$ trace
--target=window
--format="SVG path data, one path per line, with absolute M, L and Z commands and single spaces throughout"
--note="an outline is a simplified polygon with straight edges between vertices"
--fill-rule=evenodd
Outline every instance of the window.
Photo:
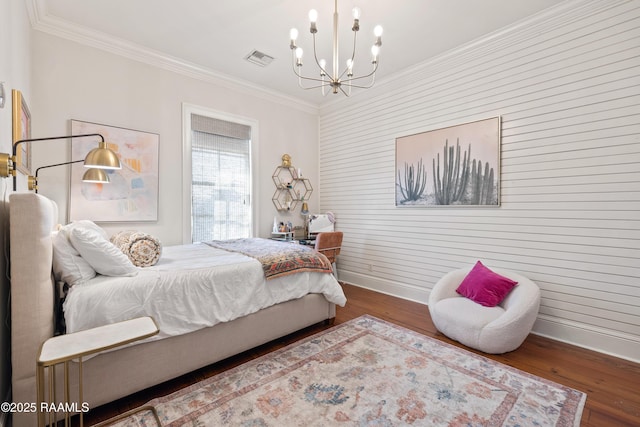
M 252 237 L 252 213 L 251 194 L 252 182 L 251 164 L 252 126 L 237 122 L 231 118 L 220 118 L 208 113 L 190 111 L 183 117 L 186 121 L 185 132 L 188 142 L 185 146 L 185 157 L 189 156 L 190 176 L 184 180 L 190 183 L 190 228 L 187 242 L 203 242 L 213 240 Z

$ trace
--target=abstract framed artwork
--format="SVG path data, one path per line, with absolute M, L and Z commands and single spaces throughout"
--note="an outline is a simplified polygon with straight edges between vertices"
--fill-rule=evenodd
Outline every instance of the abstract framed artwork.
M 12 138 L 14 144 L 17 140 L 31 139 L 31 114 L 20 90 L 12 89 Z M 18 150 L 16 154 L 16 169 L 27 175 L 31 175 L 32 163 L 31 154 L 31 143 L 23 143 L 18 146 Z
M 491 118 L 396 138 L 396 169 L 395 202 L 397 207 L 428 207 L 491 206 L 496 207 L 500 205 L 500 163 L 501 117 Z
M 75 120 L 71 120 L 71 131 L 72 135 L 97 133 L 103 135 L 108 147 L 118 154 L 122 166 L 121 170 L 107 171 L 110 183 L 82 183 L 82 176 L 86 170 L 81 163 L 72 165 L 69 198 L 69 221 L 87 219 L 98 222 L 149 221 L 158 221 L 159 146 L 159 134 Z M 84 159 L 88 152 L 97 146 L 98 140 L 93 137 L 71 139 L 71 160 Z

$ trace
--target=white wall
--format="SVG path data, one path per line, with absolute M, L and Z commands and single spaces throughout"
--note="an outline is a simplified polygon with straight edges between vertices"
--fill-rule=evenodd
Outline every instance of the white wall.
M 472 265 L 479 258 L 490 266 L 517 270 L 534 280 L 543 289 L 542 304 L 535 332 L 640 362 L 640 105 L 640 4 L 634 1 L 564 1 L 556 9 L 440 57 L 354 97 L 322 108 L 320 122 L 320 208 L 336 213 L 338 228 L 346 233 L 338 268 L 343 280 L 425 303 L 434 283 L 449 270 Z M 395 138 L 406 135 L 500 115 L 503 121 L 502 154 L 502 205 L 498 208 L 397 208 L 394 203 L 395 177 Z M 430 160 L 426 172 L 432 173 Z
M 201 79 L 193 78 L 41 32 L 35 32 L 33 45 L 34 71 L 32 110 L 34 135 L 41 136 L 66 135 L 69 131 L 69 119 L 75 119 L 156 133 L 160 135 L 160 171 L 159 220 L 155 223 L 103 224 L 111 232 L 124 229 L 138 229 L 157 235 L 165 245 L 182 243 L 182 221 L 189 221 L 182 216 L 182 103 L 188 103 L 257 121 L 259 128 L 258 144 L 259 158 L 257 169 L 259 216 L 259 236 L 269 237 L 274 215 L 301 225 L 303 220 L 298 213 L 282 214 L 276 212 L 270 198 L 275 190 L 271 175 L 285 151 L 291 155 L 295 166 L 301 168 L 314 184 L 318 181 L 317 140 L 317 112 L 310 112 L 278 100 L 270 100 L 268 96 L 259 96 Z M 62 222 L 66 219 L 69 177 L 65 166 L 40 171 L 40 193 L 59 202 Z M 34 167 L 71 160 L 67 143 L 44 142 L 34 149 Z M 312 195 L 311 206 L 317 206 L 317 193 Z
M 0 81 L 4 82 L 6 100 L 4 108 L 0 109 L 0 153 L 11 153 L 12 141 L 12 112 L 11 89 L 19 89 L 26 98 L 31 93 L 30 86 L 30 72 L 31 68 L 30 53 L 30 42 L 31 32 L 26 8 L 21 0 L 0 1 L 0 51 L 2 55 L 0 62 Z M 9 237 L 8 224 L 8 206 L 5 201 L 11 189 L 12 182 L 9 178 L 0 179 L 0 234 L 0 271 L 4 273 L 0 275 L 0 401 L 5 401 L 10 385 L 10 335 L 7 325 L 9 323 L 8 300 L 10 286 L 5 274 L 6 269 L 5 260 Z M 0 413 L 0 426 L 4 421 L 4 414 Z
M 32 115 L 32 136 L 39 137 L 66 135 L 70 130 L 70 118 L 152 132 L 160 134 L 160 167 L 163 172 L 160 178 L 159 221 L 150 223 L 105 224 L 108 230 L 137 229 L 155 234 L 166 245 L 182 243 L 182 145 L 181 104 L 186 102 L 259 121 L 258 195 L 257 193 L 259 236 L 269 236 L 274 215 L 298 223 L 303 222 L 297 213 L 277 213 L 270 200 L 275 189 L 270 176 L 284 152 L 290 153 L 296 167 L 300 167 L 315 185 L 318 180 L 317 141 L 318 127 L 317 110 L 263 93 L 252 94 L 250 89 L 227 82 L 216 84 L 215 79 L 193 73 L 177 73 L 143 63 L 144 55 L 137 61 L 40 32 L 31 30 L 27 8 L 22 0 L 0 1 L 0 51 L 4 54 L 0 64 L 0 81 L 5 81 L 5 90 L 9 99 L 4 109 L 0 109 L 0 152 L 11 153 L 11 89 L 16 88 L 22 91 Z M 6 327 L 9 285 L 3 273 L 0 278 L 0 399 L 4 400 L 9 390 L 10 380 L 10 334 Z M 40 192 L 56 201 L 60 208 L 60 222 L 66 220 L 69 177 L 64 167 L 40 171 Z M 43 142 L 33 146 L 33 168 L 70 160 L 68 143 Z M 0 271 L 5 271 L 5 247 L 8 243 L 8 206 L 0 206 L 0 241 L 5 242 L 0 249 Z M 4 198 L 11 192 L 12 179 L 0 179 L 1 190 Z M 26 177 L 18 174 L 19 191 L 26 191 Z M 317 191 L 310 200 L 311 207 L 319 205 Z M 182 70 L 173 63 L 171 69 Z M 0 414 L 0 426 L 5 421 Z

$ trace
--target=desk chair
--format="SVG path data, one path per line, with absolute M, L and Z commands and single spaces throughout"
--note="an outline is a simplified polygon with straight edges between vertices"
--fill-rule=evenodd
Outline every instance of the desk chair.
M 334 274 L 337 279 L 336 261 L 337 257 L 340 253 L 341 246 L 343 238 L 343 232 L 322 232 L 317 234 L 315 245 L 315 250 L 325 255 L 332 264 Z

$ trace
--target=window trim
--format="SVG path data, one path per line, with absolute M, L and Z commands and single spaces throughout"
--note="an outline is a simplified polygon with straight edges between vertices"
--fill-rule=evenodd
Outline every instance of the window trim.
M 212 117 L 216 119 L 228 121 L 251 126 L 250 161 L 250 171 L 251 193 L 250 198 L 252 211 L 251 228 L 252 236 L 258 236 L 259 212 L 259 200 L 257 196 L 257 179 L 259 175 L 258 148 L 259 129 L 257 120 L 252 119 L 219 111 L 188 103 L 182 103 L 182 181 L 182 204 L 183 208 L 182 231 L 182 238 L 183 244 L 190 244 L 192 236 L 191 223 L 192 186 L 191 141 L 191 115 L 195 114 Z

